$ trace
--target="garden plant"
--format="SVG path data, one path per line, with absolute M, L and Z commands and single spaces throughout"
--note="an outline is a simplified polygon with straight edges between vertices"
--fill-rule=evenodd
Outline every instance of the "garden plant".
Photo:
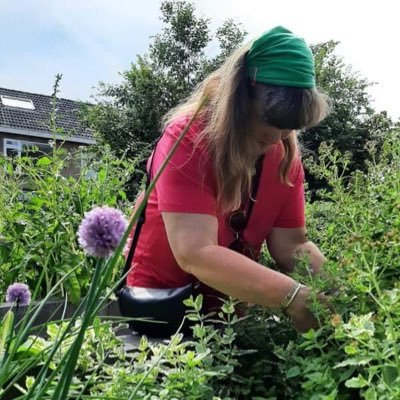
M 1 184 L 0 201 L 0 293 L 5 293 L 8 286 L 14 282 L 21 281 L 35 288 L 39 277 L 43 272 L 43 278 L 38 289 L 38 296 L 43 297 L 64 277 L 62 284 L 58 285 L 54 295 L 61 297 L 68 297 L 68 302 L 77 303 L 88 289 L 93 269 L 93 261 L 87 258 L 74 239 L 79 225 L 85 212 L 97 205 L 106 205 L 121 208 L 126 212 L 130 207 L 124 189 L 135 168 L 136 161 L 127 159 L 123 156 L 116 158 L 106 145 L 96 150 L 82 148 L 73 154 L 67 152 L 64 148 L 64 141 L 56 140 L 56 135 L 67 134 L 56 129 L 56 97 L 60 76 L 58 76 L 54 87 L 52 119 L 50 125 L 53 133 L 52 150 L 50 154 L 39 153 L 38 149 L 32 148 L 32 155 L 12 158 L 0 157 L 0 180 Z M 72 166 L 75 172 L 66 176 L 64 171 Z

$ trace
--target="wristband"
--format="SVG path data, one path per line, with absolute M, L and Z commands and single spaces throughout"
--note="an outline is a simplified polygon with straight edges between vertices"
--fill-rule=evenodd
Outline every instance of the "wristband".
M 303 285 L 299 282 L 295 282 L 290 290 L 285 297 L 281 304 L 281 308 L 282 308 L 284 312 L 291 304 L 302 286 Z

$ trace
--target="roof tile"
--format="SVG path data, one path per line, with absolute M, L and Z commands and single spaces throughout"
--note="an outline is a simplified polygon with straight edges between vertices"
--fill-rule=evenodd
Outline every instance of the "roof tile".
M 9 128 L 46 133 L 50 133 L 50 117 L 52 109 L 52 97 L 50 96 L 25 92 L 11 89 L 0 88 L 0 95 L 24 99 L 31 99 L 35 107 L 34 110 L 4 106 L 0 100 L 0 128 Z M 57 98 L 56 109 L 56 127 L 66 134 L 66 140 L 71 139 L 79 140 L 80 139 L 93 140 L 93 132 L 79 119 L 79 102 L 61 98 Z

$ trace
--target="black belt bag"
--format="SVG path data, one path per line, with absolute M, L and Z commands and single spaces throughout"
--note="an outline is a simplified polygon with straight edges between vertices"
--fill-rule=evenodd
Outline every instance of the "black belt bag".
M 151 337 L 167 337 L 173 335 L 180 327 L 185 316 L 187 308 L 183 302 L 191 296 L 195 297 L 197 293 L 195 284 L 190 284 L 185 286 L 173 289 L 163 298 L 142 298 L 132 295 L 130 288 L 125 286 L 119 291 L 118 296 L 119 305 L 121 314 L 126 317 L 133 318 L 129 323 L 130 329 L 141 334 L 145 334 Z M 185 334 L 189 334 L 189 324 L 186 320 L 180 331 Z

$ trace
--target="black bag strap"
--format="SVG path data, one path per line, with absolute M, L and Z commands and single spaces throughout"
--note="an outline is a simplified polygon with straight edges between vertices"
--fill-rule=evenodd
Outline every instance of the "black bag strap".
M 147 201 L 146 201 L 143 208 L 141 213 L 136 223 L 135 231 L 132 240 L 128 254 L 121 277 L 125 277 L 119 284 L 116 290 L 116 295 L 118 296 L 121 289 L 125 286 L 126 280 L 126 275 L 130 268 L 133 258 L 134 254 L 142 227 L 145 221 L 145 216 L 147 205 Z M 152 154 L 151 157 L 149 169 L 146 174 L 146 178 L 145 191 L 147 191 L 151 181 L 151 174 L 155 152 L 157 146 L 157 142 Z
M 133 238 L 121 277 L 125 277 L 118 286 L 116 290 L 116 295 L 118 296 L 121 289 L 125 286 L 126 280 L 126 275 L 130 269 L 134 254 L 136 248 L 140 233 L 142 227 L 145 221 L 145 214 L 147 206 L 147 202 L 146 202 L 136 224 L 136 226 Z M 249 201 L 249 206 L 248 210 L 246 214 L 246 219 L 245 226 L 247 226 L 247 223 L 250 218 L 253 207 L 256 197 L 259 185 L 259 182 L 262 170 L 264 154 L 257 159 L 255 166 L 256 172 L 253 177 L 252 184 L 252 190 L 251 197 Z M 147 190 L 150 184 L 151 180 L 151 174 L 152 168 L 156 147 L 155 147 L 153 152 L 151 156 L 151 159 L 146 181 L 145 190 Z
M 247 224 L 250 218 L 257 195 L 260 179 L 262 171 L 263 162 L 264 158 L 264 154 L 257 159 L 255 166 L 255 170 L 256 170 L 254 177 L 253 175 L 252 183 L 251 196 L 249 200 L 249 203 L 247 212 L 245 216 L 245 222 L 243 230 L 247 227 Z

